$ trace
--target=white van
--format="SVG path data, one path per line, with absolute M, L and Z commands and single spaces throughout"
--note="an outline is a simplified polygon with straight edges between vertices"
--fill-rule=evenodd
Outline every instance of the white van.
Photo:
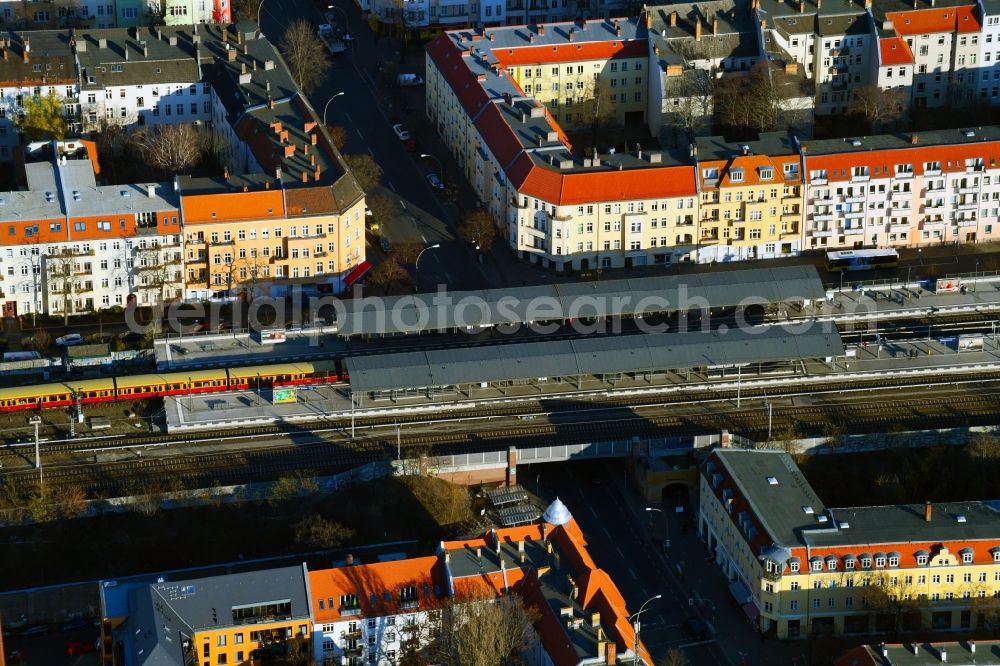
M 411 87 L 423 85 L 424 83 L 423 79 L 416 74 L 410 73 L 397 75 L 397 84 L 401 87 Z

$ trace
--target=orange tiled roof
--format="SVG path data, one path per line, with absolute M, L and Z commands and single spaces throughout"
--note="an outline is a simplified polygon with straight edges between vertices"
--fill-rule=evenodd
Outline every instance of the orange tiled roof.
M 391 614 L 399 610 L 399 589 L 405 586 L 415 586 L 422 610 L 439 602 L 435 587 L 442 595 L 445 591 L 445 579 L 443 566 L 437 556 L 430 556 L 389 562 L 341 567 L 309 572 L 309 583 L 313 606 L 313 616 L 317 622 L 331 622 L 345 617 L 340 610 L 340 596 L 352 594 L 357 596 L 362 617 Z M 429 587 L 429 595 L 425 593 L 425 586 Z
M 695 195 L 694 167 L 684 166 L 562 173 L 557 170 L 536 164 L 527 153 L 522 153 L 508 171 L 508 175 L 515 187 L 520 193 L 545 200 L 560 205 L 574 205 L 604 201 L 666 198 Z
M 996 539 L 984 539 L 976 541 L 945 541 L 923 542 L 917 541 L 897 543 L 858 544 L 844 547 L 814 547 L 809 549 L 808 557 L 825 557 L 832 555 L 841 559 L 846 555 L 853 555 L 859 558 L 863 551 L 872 554 L 876 552 L 898 552 L 900 556 L 899 569 L 880 569 L 876 571 L 892 571 L 908 568 L 917 568 L 916 552 L 922 550 L 932 554 L 943 545 L 953 555 L 960 558 L 959 552 L 967 547 L 973 551 L 973 565 L 994 564 L 993 549 L 1000 547 L 1000 542 Z M 805 548 L 793 548 L 792 555 L 800 558 L 804 571 L 808 560 Z M 838 567 L 841 571 L 844 567 Z
M 783 158 L 775 158 L 765 155 L 738 155 L 728 160 L 706 160 L 699 163 L 703 173 L 698 175 L 702 180 L 702 186 L 710 188 L 715 187 L 771 185 L 775 186 L 784 184 L 783 175 L 783 165 L 787 162 L 794 162 L 798 159 L 794 156 Z M 718 168 L 720 176 L 718 184 L 714 186 L 705 184 L 703 175 L 705 166 Z M 741 181 L 732 181 L 732 172 L 736 169 L 742 169 L 743 177 Z M 769 168 L 773 171 L 770 179 L 761 178 L 761 168 Z
M 982 158 L 987 166 L 1000 162 L 1000 142 L 994 141 L 978 143 L 938 146 L 920 146 L 918 133 L 917 138 L 918 143 L 911 148 L 884 150 L 855 151 L 825 155 L 809 156 L 807 141 L 806 167 L 808 171 L 825 169 L 828 173 L 828 181 L 849 181 L 852 177 L 852 170 L 856 167 L 867 167 L 870 179 L 886 178 L 893 177 L 896 164 L 911 164 L 915 175 L 923 175 L 925 162 L 940 162 L 943 172 L 960 172 L 966 170 L 965 159 Z
M 881 39 L 879 44 L 882 66 L 888 66 L 908 64 L 914 64 L 913 54 L 908 45 L 901 37 L 895 37 Z
M 582 608 L 600 614 L 601 624 L 606 629 L 609 640 L 619 646 L 619 654 L 633 647 L 635 637 L 624 598 L 608 574 L 597 567 L 586 548 L 585 537 L 574 519 L 558 527 L 546 526 L 547 533 L 543 535 L 543 525 L 537 524 L 496 530 L 496 537 L 502 542 L 541 541 L 545 535 L 558 547 L 563 565 L 573 571 L 580 590 L 578 601 Z M 566 641 L 565 629 L 541 593 L 539 580 L 533 567 L 522 569 L 516 566 L 506 570 L 507 585 L 521 595 L 527 605 L 537 610 L 539 617 L 536 628 L 549 655 L 556 666 L 575 666 L 579 660 L 577 653 Z M 505 586 L 502 572 L 492 572 L 456 578 L 454 582 L 457 595 L 489 589 L 500 595 Z M 471 548 L 489 548 L 493 543 L 491 535 L 485 535 L 474 539 L 445 542 L 441 546 L 445 552 Z M 645 645 L 640 643 L 640 655 L 649 664 L 654 663 Z
M 476 118 L 483 106 L 489 103 L 490 97 L 475 75 L 463 61 L 463 53 L 447 33 L 443 33 L 426 45 L 426 51 L 454 91 L 467 114 L 472 118 Z
M 961 7 L 933 8 L 895 12 L 887 12 L 886 17 L 892 22 L 893 30 L 902 35 L 914 35 L 953 32 L 964 32 L 979 31 L 981 27 L 978 19 L 975 14 L 975 5 Z
M 563 44 L 553 45 L 525 46 L 510 48 L 493 48 L 492 52 L 504 67 L 527 65 L 625 58 L 646 57 L 648 48 L 645 40 L 603 40 L 597 41 L 568 42 Z

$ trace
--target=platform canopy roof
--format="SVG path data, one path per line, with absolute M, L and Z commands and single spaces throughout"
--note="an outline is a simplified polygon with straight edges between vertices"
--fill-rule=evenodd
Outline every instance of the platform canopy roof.
M 843 354 L 844 348 L 838 332 L 824 332 L 818 324 L 805 331 L 778 326 L 764 326 L 745 329 L 732 328 L 724 331 L 622 335 L 397 353 L 349 357 L 346 362 L 352 390 L 356 392 L 407 389 L 541 378 L 682 369 L 711 366 L 727 366 L 765 362 L 818 359 Z
M 338 317 L 338 335 L 344 337 L 407 334 L 544 321 L 560 321 L 584 317 L 633 316 L 698 308 L 706 304 L 713 308 L 735 307 L 742 304 L 823 299 L 825 292 L 814 266 L 801 265 L 694 274 L 566 283 L 509 288 L 378 298 L 365 298 L 342 301 L 343 310 Z

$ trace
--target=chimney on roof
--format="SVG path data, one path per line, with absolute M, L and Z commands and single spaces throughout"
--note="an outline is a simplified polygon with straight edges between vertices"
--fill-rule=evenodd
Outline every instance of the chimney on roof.
M 296 151 L 296 148 L 294 143 L 290 143 L 284 147 L 284 157 L 293 157 Z
M 481 561 L 482 557 L 482 551 L 481 547 L 477 547 L 476 550 L 476 555 L 477 559 Z
M 924 516 L 925 522 L 932 522 L 933 511 L 933 507 L 931 501 L 926 501 L 924 509 Z
M 349 553 L 345 555 L 345 566 L 352 566 L 354 563 L 354 558 L 353 554 Z M 279 170 L 280 172 L 280 167 Z
M 803 13 L 804 11 L 804 0 L 799 0 L 798 3 L 798 9 L 799 13 Z
M 283 142 L 289 141 L 288 140 L 288 130 L 283 130 L 278 133 L 279 140 Z
M 712 34 L 717 36 L 718 32 L 718 17 L 714 16 L 712 20 Z
M 622 32 L 620 26 L 616 26 L 615 28 L 615 32 L 616 36 L 620 37 Z
M 534 41 L 534 34 L 529 33 L 528 38 L 529 43 L 533 43 Z
M 816 8 L 817 10 L 821 9 L 821 0 L 816 0 Z
M 946 646 L 942 646 L 939 650 L 940 660 L 943 663 L 947 662 L 947 650 Z
M 767 28 L 767 23 L 766 19 L 761 19 L 760 22 L 760 26 L 762 30 Z
M 29 62 L 30 46 L 30 42 L 28 38 L 24 38 L 23 41 L 23 51 L 22 49 L 23 61 L 25 63 Z
M 651 13 L 647 11 L 645 17 L 645 26 L 647 30 L 652 28 L 652 17 Z
M 696 41 L 701 41 L 701 33 L 702 29 L 701 24 L 701 20 L 700 16 L 695 18 L 695 31 L 694 35 Z
M 273 110 L 275 107 L 275 100 L 269 96 L 268 101 L 268 105 L 269 109 Z M 269 81 L 268 83 L 268 92 L 269 90 Z
M 104 37 L 100 37 L 98 40 L 98 47 L 101 49 L 106 49 L 107 47 L 107 39 Z
M 303 170 L 301 177 L 301 182 L 303 183 L 307 183 L 309 178 L 309 174 L 307 170 Z
M 486 35 L 488 40 L 492 42 L 494 40 L 494 36 L 493 32 L 491 32 Z
M 148 184 L 147 187 L 147 193 L 149 198 L 154 198 L 156 193 L 157 185 L 155 184 Z
M 168 44 L 171 46 L 177 46 L 178 42 L 177 36 L 175 35 L 171 35 L 168 39 Z
M 319 181 L 321 172 L 321 167 L 320 165 L 316 165 L 314 171 L 314 176 L 313 176 L 315 181 Z
M 249 44 L 245 43 L 243 45 L 243 53 L 246 57 L 248 54 L 248 45 Z
M 228 167 L 229 166 L 224 166 L 223 173 L 223 179 L 227 181 L 229 180 L 230 174 Z
M 275 178 L 280 182 L 283 178 L 283 174 L 282 169 L 280 165 L 279 165 L 275 167 Z
M 145 40 L 144 40 L 140 42 L 140 44 L 142 49 L 143 55 L 144 58 L 148 58 L 148 46 Z
M 318 143 L 318 134 L 313 132 L 310 136 L 311 144 L 315 147 Z
M 123 47 L 123 50 L 124 58 L 127 62 L 129 59 L 129 50 L 128 45 L 126 42 Z
M 255 71 L 257 70 L 257 59 L 255 58 L 251 58 L 252 70 Z
M 676 27 L 677 23 L 678 13 L 675 11 L 671 11 L 669 18 L 669 27 Z
M 304 143 L 303 146 L 303 153 L 307 155 L 309 154 L 309 148 L 311 144 Z M 313 163 L 315 163 L 315 155 L 312 156 Z
M 919 137 L 917 133 L 913 133 L 912 135 L 911 133 L 910 141 L 911 145 L 917 145 L 919 141 Z
M 608 666 L 615 666 L 617 662 L 617 644 L 613 641 L 609 641 L 606 648 L 606 657 L 605 661 Z
M 247 72 L 247 66 L 245 62 L 243 63 L 241 63 L 241 74 L 246 74 Z
M 269 190 L 270 188 L 270 179 L 266 180 L 265 180 L 264 184 L 265 190 Z
M 156 34 L 157 40 L 162 41 L 162 31 L 158 26 L 156 29 Z
M 872 6 L 872 0 L 863 0 L 864 4 L 865 9 L 870 9 Z
M 543 541 L 543 542 L 547 540 L 547 525 L 548 524 L 543 521 L 541 524 L 541 537 Z
M 540 36 L 544 36 L 545 32 L 545 28 L 543 24 L 538 24 L 537 27 L 537 34 Z
M 227 52 L 227 60 L 228 62 L 232 62 L 236 60 L 237 56 L 237 51 L 234 49 L 228 49 Z
M 974 658 L 976 651 L 976 646 L 975 641 L 969 641 L 968 644 L 969 651 Z
M 591 627 L 598 627 L 600 624 L 600 612 L 591 612 Z
M 574 29 L 570 29 L 568 35 L 568 40 L 572 42 L 574 39 L 575 30 Z

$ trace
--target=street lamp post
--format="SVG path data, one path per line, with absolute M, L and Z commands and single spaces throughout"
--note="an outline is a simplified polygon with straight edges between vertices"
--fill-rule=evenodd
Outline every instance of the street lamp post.
M 439 243 L 435 243 L 423 249 L 417 256 L 414 267 L 415 269 L 415 277 L 419 287 L 419 263 L 420 259 L 425 252 L 429 250 L 436 249 L 441 247 Z
M 260 0 L 258 7 L 257 14 L 257 24 L 259 30 L 260 28 L 260 20 L 261 12 L 264 2 L 264 0 Z
M 434 160 L 438 170 L 439 175 L 444 178 L 443 168 L 442 164 L 439 159 L 435 156 L 430 154 L 422 153 L 418 156 L 421 158 L 428 158 Z
M 640 622 L 641 615 L 644 611 L 649 603 L 662 598 L 662 594 L 657 594 L 646 601 L 635 614 L 630 617 L 629 620 L 635 619 L 633 624 L 634 632 L 634 652 L 636 664 L 640 659 L 639 651 L 640 637 L 640 631 L 641 627 Z
M 664 527 L 665 531 L 664 536 L 664 545 L 669 545 L 669 527 L 668 516 L 666 512 L 661 509 L 653 507 L 647 507 L 644 509 L 648 512 L 657 512 L 663 515 L 664 521 Z
M 326 119 L 327 117 L 327 111 L 329 106 L 332 101 L 338 97 L 342 96 L 346 94 L 344 91 L 341 91 L 332 96 L 328 101 L 324 107 L 323 112 L 323 123 L 325 128 L 327 125 Z

